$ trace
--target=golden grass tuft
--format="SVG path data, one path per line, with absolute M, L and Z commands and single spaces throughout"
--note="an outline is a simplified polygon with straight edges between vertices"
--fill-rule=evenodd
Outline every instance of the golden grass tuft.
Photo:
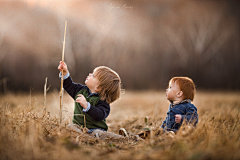
M 159 128 L 162 122 L 165 118 L 169 103 L 166 100 L 164 92 L 144 91 L 146 92 L 126 92 L 126 93 L 117 101 L 111 105 L 111 112 L 107 120 L 110 132 L 118 133 L 118 129 L 124 128 L 129 132 L 134 134 L 140 132 L 145 126 L 144 118 L 148 115 L 148 127 L 152 129 L 151 138 L 144 141 L 135 141 L 131 139 L 124 141 L 115 141 L 111 139 L 104 140 L 100 140 L 88 134 L 80 134 L 66 129 L 66 125 L 71 123 L 73 108 L 73 102 L 69 96 L 64 96 L 63 117 L 63 123 L 59 125 L 59 99 L 57 92 L 47 93 L 47 112 L 44 111 L 44 98 L 41 94 L 31 95 L 15 94 L 1 95 L 0 106 L 0 159 L 104 159 L 187 159 L 191 160 L 212 159 L 240 159 L 240 105 L 239 92 L 231 92 L 227 93 L 219 92 L 197 92 L 196 98 L 193 103 L 198 107 L 199 122 L 196 128 L 190 128 L 184 125 L 176 135 L 172 137 L 168 135 L 158 135 Z

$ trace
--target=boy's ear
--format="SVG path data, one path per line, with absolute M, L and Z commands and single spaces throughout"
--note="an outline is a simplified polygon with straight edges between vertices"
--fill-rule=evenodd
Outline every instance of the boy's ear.
M 101 91 L 101 87 L 97 86 L 99 87 L 96 87 L 95 89 L 97 92 Z
M 177 94 L 178 99 L 179 98 L 183 96 L 183 92 L 181 91 L 180 90 Z

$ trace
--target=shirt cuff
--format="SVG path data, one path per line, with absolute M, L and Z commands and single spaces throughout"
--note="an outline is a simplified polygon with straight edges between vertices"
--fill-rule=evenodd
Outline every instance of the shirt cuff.
M 63 80 L 67 79 L 70 75 L 69 71 L 63 78 Z M 59 73 L 59 78 L 62 78 L 62 72 Z
M 181 117 L 181 121 L 180 124 L 182 124 L 185 117 L 186 116 L 181 115 L 182 119 Z
M 88 112 L 91 107 L 91 105 L 88 101 L 88 106 L 85 110 L 84 107 L 82 111 L 84 112 Z

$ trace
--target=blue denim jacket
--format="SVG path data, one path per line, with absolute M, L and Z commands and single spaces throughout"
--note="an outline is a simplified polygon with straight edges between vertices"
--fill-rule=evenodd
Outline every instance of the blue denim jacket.
M 191 102 L 191 100 L 187 99 L 188 100 L 184 100 L 177 104 L 175 104 L 171 103 L 167 112 L 167 116 L 165 120 L 163 122 L 161 126 L 164 130 L 171 131 L 172 131 L 176 132 L 180 127 L 184 121 L 188 124 L 191 123 L 192 123 L 195 127 L 198 122 L 198 118 L 197 109 Z M 181 121 L 180 123 L 176 123 L 175 120 L 175 116 L 176 114 L 180 114 L 182 117 Z

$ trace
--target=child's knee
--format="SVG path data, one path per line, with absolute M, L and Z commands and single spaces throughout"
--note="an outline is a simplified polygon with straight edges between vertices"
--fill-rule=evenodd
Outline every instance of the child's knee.
M 115 133 L 105 131 L 98 129 L 95 130 L 91 133 L 96 137 L 102 139 L 110 138 L 117 139 L 126 138 L 124 136 L 115 134 Z
M 100 136 L 107 133 L 104 132 L 107 132 L 99 129 L 95 129 L 92 133 L 93 135 L 97 135 L 98 134 Z
M 79 125 L 75 124 L 69 124 L 66 128 L 66 129 L 74 131 L 80 133 L 82 133 L 82 129 Z

